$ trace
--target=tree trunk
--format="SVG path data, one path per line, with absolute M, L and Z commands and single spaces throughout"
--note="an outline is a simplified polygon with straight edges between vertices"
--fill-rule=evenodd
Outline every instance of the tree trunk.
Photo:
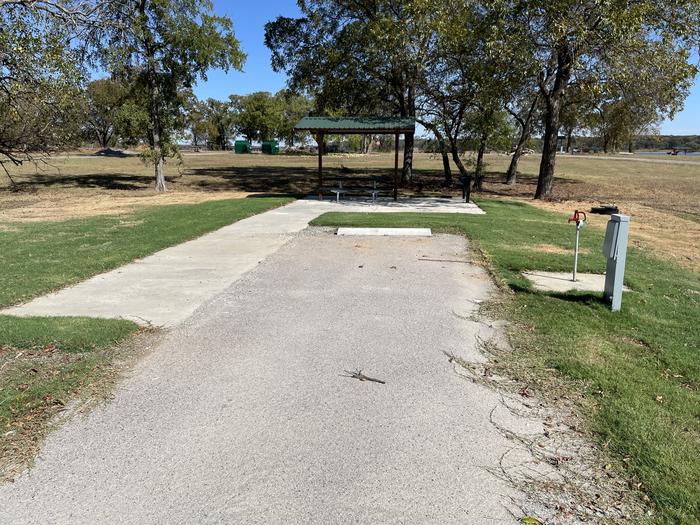
M 566 153 L 572 154 L 572 144 L 573 128 L 568 128 L 567 131 Z
M 540 91 L 544 98 L 546 107 L 544 118 L 545 128 L 543 138 L 543 149 L 538 178 L 537 188 L 534 198 L 539 199 L 547 198 L 551 195 L 554 177 L 560 120 L 561 107 L 563 102 L 563 98 L 571 76 L 571 70 L 574 58 L 573 53 L 566 43 L 557 50 L 557 66 L 554 83 L 551 89 L 547 89 L 543 80 L 540 81 Z
M 453 181 L 450 163 L 447 146 L 443 140 L 440 145 L 441 149 L 441 153 L 443 166 L 444 178 L 444 185 L 447 187 L 451 186 Z
M 414 148 L 414 133 L 406 133 L 404 136 L 404 150 L 403 167 L 401 177 L 403 183 L 411 183 L 413 179 L 412 167 Z M 401 116 L 415 118 L 416 114 L 415 93 L 415 87 L 409 83 L 406 94 L 405 105 L 401 109 Z
M 480 140 L 477 155 L 477 159 L 475 171 L 474 186 L 474 191 L 483 191 L 484 167 L 484 162 L 483 162 L 488 136 L 486 133 L 482 133 Z
M 629 140 L 628 143 L 628 153 L 633 153 L 633 144 L 632 140 Z
M 412 182 L 412 167 L 414 144 L 414 133 L 406 133 L 404 136 L 404 148 L 403 167 L 401 177 L 401 183 L 408 183 Z
M 539 95 L 537 95 L 530 106 L 525 119 L 520 118 L 515 112 L 511 111 L 511 114 L 517 119 L 521 126 L 521 130 L 519 138 L 511 159 L 506 175 L 506 184 L 511 185 L 516 184 L 518 163 L 527 142 L 531 136 L 532 123 L 539 101 Z
M 166 187 L 164 173 L 163 166 L 164 168 L 164 161 L 161 154 L 157 159 L 154 164 L 155 178 L 155 190 L 158 192 L 166 192 Z
M 153 128 L 152 133 L 152 143 L 155 180 L 155 190 L 158 192 L 166 192 L 166 187 L 163 169 L 163 146 L 162 142 L 160 120 L 158 110 L 158 104 L 157 100 L 158 94 L 158 87 L 154 85 L 152 90 L 151 99 L 151 119 Z
M 442 159 L 443 167 L 444 179 L 443 183 L 446 188 L 452 185 L 453 181 L 449 157 L 449 148 L 445 139 L 436 126 L 427 126 L 433 132 L 438 142 Z
M 559 113 L 558 108 L 554 109 L 549 108 L 550 104 L 548 102 L 545 114 L 545 128 L 543 138 L 543 149 L 539 172 L 537 188 L 535 195 L 535 199 L 543 199 L 549 197 L 551 194 L 553 183 L 558 142 L 559 118 Z
M 528 139 L 530 135 L 530 129 L 529 118 L 522 127 L 519 139 L 511 158 L 510 163 L 506 175 L 506 184 L 512 185 L 516 184 L 518 163 Z
M 510 163 L 506 175 L 506 185 L 515 185 L 517 178 L 517 170 L 519 159 L 522 154 L 523 147 L 519 144 L 516 147 L 516 148 L 511 157 Z
M 470 198 L 471 180 L 471 176 L 466 169 L 459 156 L 459 151 L 457 146 L 457 142 L 455 138 L 449 135 L 450 149 L 453 160 L 457 166 L 460 173 L 460 179 L 466 190 L 466 200 L 468 203 Z
M 112 137 L 112 134 L 109 129 L 101 128 L 97 126 L 94 126 L 94 130 L 97 141 L 100 148 L 104 149 L 108 147 Z

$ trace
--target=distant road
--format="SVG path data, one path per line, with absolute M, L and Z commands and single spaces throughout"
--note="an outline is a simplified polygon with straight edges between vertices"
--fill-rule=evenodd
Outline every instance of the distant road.
M 639 156 L 630 155 L 616 156 L 581 155 L 576 155 L 562 154 L 563 157 L 572 158 L 580 158 L 600 160 L 629 161 L 652 163 L 674 164 L 681 165 L 689 165 L 700 166 L 700 158 L 697 160 L 673 160 L 665 158 L 642 158 Z

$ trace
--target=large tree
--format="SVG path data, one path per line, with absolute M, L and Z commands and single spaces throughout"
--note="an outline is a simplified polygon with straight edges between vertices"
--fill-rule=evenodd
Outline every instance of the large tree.
M 535 198 L 546 198 L 551 195 L 562 112 L 570 89 L 582 82 L 597 84 L 612 81 L 609 75 L 621 70 L 607 66 L 614 61 L 633 61 L 647 75 L 671 62 L 674 66 L 670 74 L 677 84 L 687 83 L 698 71 L 686 61 L 691 50 L 697 45 L 700 28 L 700 0 L 672 0 L 665 2 L 650 0 L 596 2 L 588 0 L 504 0 L 504 20 L 508 21 L 511 34 L 527 35 L 539 69 L 536 79 L 543 106 L 543 150 Z M 638 60 L 643 53 L 645 61 Z
M 463 147 L 468 144 L 477 150 L 473 180 L 477 190 L 481 189 L 484 172 L 484 154 L 491 139 L 502 134 L 504 123 L 502 108 L 522 80 L 523 54 L 508 36 L 499 9 L 486 9 L 484 5 L 468 0 L 427 2 L 431 6 L 431 14 L 427 19 L 431 41 L 424 72 L 419 89 L 419 106 L 420 122 L 435 134 L 442 152 L 446 183 L 450 184 L 451 178 L 447 156 L 448 150 L 459 171 L 463 182 L 473 179 L 462 159 Z
M 214 15 L 212 2 L 208 0 L 111 0 L 101 7 L 101 19 L 105 29 L 99 42 L 101 49 L 101 62 L 109 70 L 129 78 L 133 83 L 141 86 L 146 96 L 149 119 L 148 128 L 149 158 L 154 164 L 155 186 L 157 191 L 165 191 L 164 162 L 166 157 L 173 155 L 176 149 L 173 134 L 180 118 L 183 104 L 182 90 L 190 87 L 200 79 L 205 79 L 209 68 L 241 68 L 245 57 L 233 32 L 232 21 L 226 17 Z
M 655 127 L 664 117 L 671 116 L 680 108 L 688 93 L 692 80 L 685 73 L 687 66 L 687 57 L 682 54 L 667 57 L 652 69 L 647 64 L 654 61 L 659 50 L 659 43 L 649 42 L 631 55 L 623 57 L 611 57 L 606 65 L 605 80 L 598 85 L 593 101 L 589 102 L 590 114 L 588 120 L 591 125 L 591 130 L 602 138 L 605 151 L 611 150 L 616 151 L 625 146 L 629 147 L 633 137 Z
M 292 89 L 314 95 L 318 112 L 341 112 L 347 114 L 388 114 L 410 117 L 416 117 L 417 85 L 422 74 L 430 39 L 425 20 L 431 11 L 429 3 L 422 0 L 362 0 L 349 2 L 344 0 L 313 0 L 300 2 L 301 18 L 280 17 L 266 25 L 266 45 L 271 49 L 273 69 L 287 71 Z M 412 178 L 413 133 L 405 137 L 404 161 L 402 179 L 406 182 Z
M 280 109 L 280 119 L 276 135 L 277 139 L 284 140 L 288 146 L 292 146 L 298 133 L 294 129 L 294 127 L 302 117 L 308 115 L 314 103 L 307 96 L 296 94 L 289 90 L 282 90 L 274 95 Z
M 234 114 L 233 121 L 238 132 L 250 140 L 268 140 L 278 137 L 278 133 L 281 127 L 283 114 L 280 100 L 268 92 L 257 92 L 244 96 L 232 95 L 230 99 Z
M 183 94 L 184 100 L 184 131 L 189 133 L 193 146 L 196 150 L 208 140 L 208 133 L 210 129 L 209 123 L 207 117 L 207 106 L 206 102 L 199 100 L 195 94 L 190 90 L 186 90 Z
M 210 98 L 206 102 L 204 109 L 204 120 L 208 142 L 213 149 L 221 150 L 225 150 L 229 147 L 229 142 L 234 133 L 234 123 L 235 117 L 230 103 Z
M 0 4 L 0 116 L 0 164 L 9 178 L 10 174 L 5 165 L 5 160 L 15 165 L 31 159 L 37 154 L 44 154 L 75 143 L 78 138 L 80 89 L 84 74 L 81 62 L 80 47 L 75 39 L 80 30 L 80 24 L 88 19 L 90 9 L 79 2 L 26 2 L 2 0 Z
M 87 135 L 98 143 L 99 147 L 106 148 L 117 141 L 116 128 L 117 115 L 128 96 L 128 88 L 121 82 L 112 78 L 94 80 L 88 84 L 85 93 L 85 124 Z

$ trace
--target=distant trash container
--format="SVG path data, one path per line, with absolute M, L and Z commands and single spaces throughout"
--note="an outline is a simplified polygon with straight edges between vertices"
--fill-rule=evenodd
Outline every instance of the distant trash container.
M 251 146 L 250 142 L 243 140 L 237 140 L 234 144 L 234 150 L 236 154 L 252 153 L 251 152 Z
M 268 141 L 262 141 L 262 153 L 264 154 L 275 155 L 279 153 L 279 145 L 278 141 L 274 140 Z

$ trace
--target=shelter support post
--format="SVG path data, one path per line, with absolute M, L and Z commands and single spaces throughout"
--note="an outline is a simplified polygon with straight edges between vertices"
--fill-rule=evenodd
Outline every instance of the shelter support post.
M 395 135 L 395 151 L 394 176 L 393 181 L 394 185 L 393 190 L 393 197 L 394 201 L 397 201 L 398 193 L 398 169 L 399 147 L 399 135 L 397 132 Z
M 322 158 L 323 154 L 324 133 L 318 133 L 316 139 L 317 137 L 318 149 L 318 196 L 319 200 L 323 200 L 323 168 L 322 166 L 323 162 Z

